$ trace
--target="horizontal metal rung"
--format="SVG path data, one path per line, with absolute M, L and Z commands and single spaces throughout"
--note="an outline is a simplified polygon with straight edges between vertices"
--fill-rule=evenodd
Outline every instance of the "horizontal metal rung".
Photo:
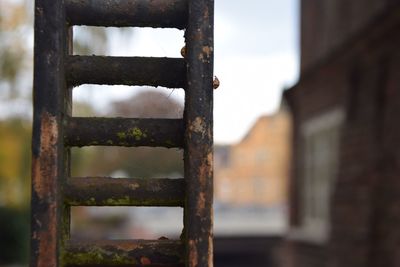
M 88 242 L 76 241 L 69 241 L 65 246 L 65 250 L 63 254 L 63 266 L 89 266 L 93 267 L 98 266 L 148 266 L 183 267 L 184 248 L 181 241 L 169 240 L 159 240 L 155 241 L 137 240 L 121 241 L 115 240 Z
M 183 142 L 184 124 L 182 119 L 141 119 L 119 118 L 97 118 L 71 117 L 66 119 L 65 132 L 65 142 L 66 146 L 74 147 L 93 146 L 117 146 L 134 147 L 143 146 L 156 147 L 179 148 L 183 148 Z
M 178 206 L 183 207 L 184 203 L 184 179 L 147 179 L 125 178 L 109 178 L 95 177 L 93 178 L 68 178 L 65 190 L 65 199 L 67 204 L 73 206 L 168 206 L 173 207 Z
M 183 58 L 167 58 L 145 57 L 117 57 L 95 56 L 68 56 L 66 62 L 66 74 L 68 85 L 73 86 L 77 86 L 83 84 L 125 85 L 154 86 L 161 86 L 169 88 L 186 88 L 186 64 Z
M 71 0 L 66 0 L 66 11 L 67 19 L 70 25 L 106 26 L 121 27 L 143 27 L 166 28 L 175 28 L 182 29 L 186 28 L 188 12 L 187 0 L 111 0 L 93 1 Z

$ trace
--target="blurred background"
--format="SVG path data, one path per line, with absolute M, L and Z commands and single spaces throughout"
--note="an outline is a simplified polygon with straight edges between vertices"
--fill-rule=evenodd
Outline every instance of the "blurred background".
M 400 115 L 399 64 L 400 0 L 280 0 L 216 0 L 215 7 L 215 72 L 222 85 L 214 92 L 215 174 L 215 223 L 215 263 L 216 267 L 262 266 L 311 267 L 315 266 L 360 267 L 400 266 L 400 211 L 400 154 L 400 130 L 398 119 Z M 32 107 L 33 0 L 0 0 L 0 266 L 26 266 L 28 261 L 30 181 L 30 147 Z M 83 239 L 178 238 L 182 230 L 183 213 L 181 208 L 105 208 L 72 208 L 72 238 Z M 160 88 L 114 86 L 84 86 L 73 88 L 73 116 L 181 118 L 183 113 L 184 91 Z M 154 178 L 178 178 L 183 176 L 182 151 L 172 149 L 91 147 L 72 150 L 72 176 L 98 176 Z M 184 44 L 183 31 L 160 29 L 126 29 L 86 27 L 74 27 L 74 54 L 88 55 L 180 57 L 180 51 Z

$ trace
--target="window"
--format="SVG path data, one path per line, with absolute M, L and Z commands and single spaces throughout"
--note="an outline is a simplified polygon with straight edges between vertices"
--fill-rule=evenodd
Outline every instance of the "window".
M 330 226 L 330 202 L 333 185 L 337 174 L 340 135 L 344 114 L 341 108 L 325 113 L 304 123 L 301 129 L 304 147 L 302 175 L 301 197 L 301 223 L 299 231 L 302 237 L 319 242 L 323 242 L 327 240 Z

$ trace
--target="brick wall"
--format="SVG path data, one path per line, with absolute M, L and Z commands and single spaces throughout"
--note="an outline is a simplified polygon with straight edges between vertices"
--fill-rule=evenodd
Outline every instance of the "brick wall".
M 301 0 L 301 7 L 301 70 L 307 69 L 339 46 L 345 44 L 349 39 L 358 38 L 359 33 L 369 29 L 367 29 L 375 20 L 380 19 L 382 12 L 400 1 L 398 0 L 306 0 Z
M 283 265 L 293 267 L 396 267 L 400 265 L 400 49 L 400 7 L 392 7 L 384 17 L 357 38 L 311 69 L 304 70 L 299 82 L 295 87 L 286 92 L 286 98 L 292 109 L 294 120 L 294 157 L 290 190 L 291 202 L 291 223 L 293 227 L 299 224 L 301 192 L 301 179 L 302 157 L 304 150 L 299 130 L 302 123 L 308 119 L 338 106 L 344 107 L 346 117 L 340 143 L 340 154 L 339 173 L 334 185 L 334 190 L 331 202 L 331 231 L 329 240 L 325 243 L 315 244 L 299 239 L 289 239 L 286 248 L 286 259 Z M 303 47 L 303 60 L 310 62 L 315 55 L 310 56 L 311 48 Z M 303 8 L 312 2 L 319 2 L 308 0 L 303 2 Z M 361 1 L 354 1 L 355 6 Z M 308 13 L 303 10 L 303 16 Z M 326 48 L 328 53 L 333 52 Z

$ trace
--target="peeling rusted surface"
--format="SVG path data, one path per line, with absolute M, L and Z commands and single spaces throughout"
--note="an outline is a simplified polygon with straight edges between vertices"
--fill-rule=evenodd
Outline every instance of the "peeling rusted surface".
M 144 57 L 123 57 L 89 56 L 69 56 L 66 63 L 66 69 L 67 81 L 69 85 L 76 86 L 83 84 L 132 85 L 162 86 L 170 88 L 184 88 L 186 83 L 185 74 L 186 69 L 184 59 L 180 58 L 166 58 Z
M 198 61 L 199 60 L 204 63 L 209 63 L 211 59 L 212 51 L 213 53 L 213 48 L 208 46 L 204 46 L 198 57 Z
M 61 265 L 59 257 L 63 241 L 69 234 L 69 224 L 65 227 L 69 219 L 68 208 L 64 206 L 62 188 L 69 160 L 68 149 L 64 149 L 63 140 L 63 133 L 62 116 L 70 114 L 71 110 L 71 91 L 66 87 L 64 65 L 65 55 L 71 52 L 72 37 L 70 29 L 65 25 L 64 0 L 35 0 L 35 32 L 34 49 L 33 116 L 32 147 L 32 184 L 31 207 L 31 246 L 30 267 L 57 267 Z
M 197 202 L 197 204 L 196 215 L 200 217 L 207 215 L 206 212 L 207 212 L 206 207 L 206 197 L 204 192 L 200 192 L 199 195 Z
M 165 178 L 159 179 L 116 178 L 111 178 L 95 177 L 93 178 L 69 178 L 65 190 L 65 200 L 69 205 L 76 206 L 173 206 L 184 206 L 184 197 L 185 183 L 184 179 L 169 179 Z
M 57 175 L 57 157 L 58 127 L 57 122 L 55 117 L 46 112 L 44 112 L 41 117 L 40 130 L 40 135 L 39 152 L 38 157 L 34 157 L 32 163 L 32 178 L 33 176 L 32 184 L 39 199 L 45 199 L 53 189 L 55 185 L 54 177 L 58 176 Z
M 188 242 L 189 264 L 187 265 L 192 266 L 198 266 L 198 255 L 196 243 L 194 240 L 189 240 Z
M 37 156 L 33 157 L 32 164 L 32 193 L 33 197 L 32 202 L 33 215 L 32 220 L 32 242 L 37 244 L 33 249 L 37 249 L 36 254 L 37 259 L 36 266 L 55 266 L 57 261 L 55 254 L 57 246 L 57 203 L 57 173 L 58 164 L 57 157 L 58 127 L 56 117 L 44 111 L 41 116 L 40 127 L 40 139 L 39 148 L 39 152 Z M 46 209 L 45 213 L 34 212 L 40 208 Z
M 49 205 L 45 216 L 35 216 L 33 224 L 37 225 L 36 226 L 32 233 L 32 243 L 37 245 L 33 247 L 35 255 L 38 258 L 34 264 L 39 267 L 52 266 L 56 266 L 57 262 L 56 252 L 57 250 L 57 244 L 56 211 L 56 205 L 51 203 Z
M 208 267 L 213 267 L 213 236 L 214 235 L 210 234 L 208 240 L 208 250 L 209 248 L 208 255 Z M 212 223 L 213 221 L 213 214 L 212 216 Z M 212 211 L 211 211 L 212 213 L 214 212 Z
M 185 138 L 185 152 L 184 156 L 185 164 L 186 193 L 185 218 L 185 236 L 187 243 L 186 259 L 188 267 L 212 267 L 212 209 L 213 187 L 213 93 L 213 12 L 214 2 L 210 0 L 189 0 L 189 19 L 186 35 L 187 85 L 185 103 L 185 123 L 186 127 Z
M 195 133 L 199 134 L 203 137 L 206 133 L 206 125 L 204 119 L 201 117 L 196 117 L 190 124 L 189 131 L 190 129 L 190 134 Z
M 71 146 L 97 146 L 101 145 L 124 146 L 128 147 L 141 146 L 177 148 L 183 147 L 184 124 L 182 119 L 140 119 L 118 118 L 91 118 L 71 117 L 66 120 L 66 128 L 65 137 L 66 145 Z
M 140 259 L 140 263 L 145 266 L 147 265 L 151 265 L 152 264 L 150 259 L 146 257 L 141 257 Z
M 184 248 L 181 241 L 169 240 L 148 241 L 142 240 L 106 240 L 93 242 L 70 241 L 66 246 L 64 256 L 64 262 L 66 266 L 113 266 L 129 266 L 133 267 L 137 266 L 168 267 L 183 267 L 183 252 Z
M 186 28 L 187 18 L 187 0 L 132 0 L 128 1 L 124 0 L 102 0 L 100 4 L 95 1 L 66 0 L 67 14 L 67 18 L 70 24 L 75 25 L 104 26 L 124 27 L 128 26 L 135 27 L 175 28 L 182 29 Z

